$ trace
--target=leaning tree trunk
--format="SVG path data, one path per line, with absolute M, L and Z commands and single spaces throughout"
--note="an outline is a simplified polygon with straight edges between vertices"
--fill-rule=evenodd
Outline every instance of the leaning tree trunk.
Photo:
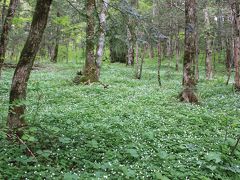
M 85 65 L 83 71 L 83 75 L 79 80 L 79 82 L 88 83 L 94 82 L 98 82 L 99 80 L 99 76 L 98 71 L 99 73 L 98 67 L 95 61 L 94 48 L 94 38 L 95 34 L 94 30 L 95 22 L 94 18 L 95 6 L 95 0 L 87 0 L 86 7 L 87 15 L 87 19 L 86 38 L 86 54 Z
M 101 2 L 102 6 L 101 11 L 99 15 L 99 35 L 98 44 L 96 52 L 96 58 L 97 70 L 97 74 L 99 78 L 100 76 L 100 71 L 102 60 L 103 55 L 104 51 L 105 42 L 106 26 L 106 17 L 108 6 L 109 0 L 101 0 Z
M 212 58 L 212 42 L 211 38 L 210 25 L 209 14 L 208 9 L 205 9 L 204 11 L 205 17 L 205 21 L 206 37 L 206 62 L 205 60 L 206 64 L 206 76 L 207 80 L 208 80 L 212 79 L 213 75 Z
M 26 93 L 28 80 L 30 75 L 33 64 L 40 45 L 41 41 L 47 22 L 50 7 L 52 0 L 38 0 L 35 9 L 32 22 L 30 31 L 27 40 L 21 53 L 19 61 L 15 70 L 12 82 L 10 93 L 10 103 L 8 115 L 7 123 L 10 129 L 10 133 L 15 132 L 18 136 L 22 135 L 20 128 L 26 125 L 24 118 L 25 110 L 26 108 L 23 101 L 26 99 Z
M 239 68 L 239 57 L 240 39 L 240 11 L 239 7 L 240 3 L 239 0 L 234 0 L 232 5 L 232 9 L 234 16 L 233 27 L 234 25 L 234 58 L 235 76 L 235 86 L 236 90 L 240 91 L 240 85 Z
M 184 58 L 183 67 L 184 65 L 183 74 L 183 82 L 184 90 L 180 93 L 179 97 L 181 101 L 193 103 L 199 102 L 194 92 L 195 86 L 196 84 L 194 74 L 194 69 L 193 64 L 195 60 L 196 50 L 196 0 L 185 0 L 185 45 Z
M 9 6 L 6 17 L 4 22 L 0 39 L 0 79 L 1 77 L 1 73 L 3 65 L 5 58 L 5 56 L 7 45 L 9 31 L 11 27 L 13 18 L 14 18 L 15 12 L 16 9 L 19 3 L 19 0 L 11 0 Z M 1 15 L 4 16 L 4 14 Z

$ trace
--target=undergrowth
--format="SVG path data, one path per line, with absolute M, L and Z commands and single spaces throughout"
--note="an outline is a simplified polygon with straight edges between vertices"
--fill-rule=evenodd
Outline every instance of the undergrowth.
M 28 124 L 23 140 L 26 144 L 13 144 L 6 140 L 6 119 L 8 107 L 8 96 L 13 70 L 4 71 L 3 81 L 0 81 L 0 138 L 1 142 L 0 151 L 0 179 L 145 179 L 240 179 L 240 148 L 236 149 L 233 155 L 230 154 L 239 133 L 240 103 L 240 95 L 234 93 L 231 86 L 225 86 L 226 77 L 217 74 L 214 79 L 206 82 L 202 76 L 198 86 L 199 105 L 193 105 L 179 102 L 176 97 L 181 90 L 182 73 L 163 65 L 162 76 L 162 87 L 158 87 L 157 78 L 156 62 L 152 61 L 144 66 L 142 80 L 134 80 L 134 70 L 121 64 L 105 64 L 101 72 L 101 82 L 109 85 L 107 89 L 98 84 L 93 84 L 88 86 L 72 84 L 72 80 L 80 66 L 75 64 L 45 65 L 49 67 L 38 71 L 33 71 L 28 86 L 27 112 L 26 117 Z M 30 157 L 25 154 L 27 148 L 31 149 L 36 157 Z

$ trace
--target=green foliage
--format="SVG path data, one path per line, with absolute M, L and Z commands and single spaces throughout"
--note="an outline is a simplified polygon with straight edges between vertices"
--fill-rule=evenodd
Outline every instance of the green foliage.
M 159 179 L 163 180 L 174 179 L 239 179 L 240 148 L 238 148 L 233 156 L 228 155 L 236 141 L 236 136 L 239 129 L 240 99 L 239 94 L 234 94 L 231 87 L 224 84 L 226 78 L 218 74 L 214 80 L 206 82 L 201 78 L 198 87 L 198 91 L 201 98 L 201 105 L 194 105 L 181 103 L 175 98 L 181 89 L 181 72 L 175 72 L 172 67 L 168 68 L 166 59 L 163 63 L 162 74 L 171 71 L 171 78 L 162 75 L 163 87 L 159 88 L 157 81 L 156 61 L 146 62 L 143 71 L 143 79 L 140 81 L 133 78 L 133 69 L 124 65 L 103 63 L 101 79 L 105 84 L 109 84 L 109 89 L 104 89 L 99 83 L 88 86 L 74 85 L 71 81 L 80 66 L 75 64 L 45 64 L 47 68 L 40 71 L 33 71 L 29 83 L 26 120 L 27 119 L 29 126 L 25 131 L 23 139 L 26 144 L 13 144 L 6 140 L 6 118 L 8 107 L 8 93 L 13 72 L 11 69 L 3 72 L 3 81 L 0 81 L 0 139 L 1 143 L 0 150 L 0 179 L 64 179 L 68 180 L 79 179 Z M 31 148 L 37 159 L 26 155 L 27 147 Z M 217 73 L 222 71 L 217 69 Z

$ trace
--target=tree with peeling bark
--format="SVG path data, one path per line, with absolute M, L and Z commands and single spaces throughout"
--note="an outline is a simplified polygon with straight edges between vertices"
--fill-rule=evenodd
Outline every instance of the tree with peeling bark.
M 196 0 L 185 0 L 185 48 L 184 52 L 183 71 L 183 90 L 180 94 L 179 97 L 181 101 L 193 103 L 197 103 L 198 99 L 194 92 L 196 87 L 195 88 L 196 84 L 194 72 L 194 63 L 196 52 L 196 19 L 197 21 L 196 12 Z
M 14 73 L 10 92 L 9 103 L 9 109 L 7 123 L 9 127 L 10 131 L 10 135 L 16 134 L 20 139 L 23 133 L 21 129 L 26 125 L 24 118 L 26 107 L 23 101 L 26 100 L 27 86 L 33 64 L 41 42 L 44 31 L 46 27 L 51 4 L 53 0 L 38 0 L 36 5 L 30 30 L 27 40 L 21 53 L 20 58 Z
M 5 19 L 3 24 L 2 31 L 0 39 L 0 79 L 1 77 L 1 76 L 3 65 L 5 58 L 6 50 L 8 42 L 8 37 L 9 31 L 11 27 L 13 18 L 14 18 L 16 10 L 18 6 L 19 2 L 19 0 L 11 0 L 9 6 Z M 4 11 L 1 13 L 3 13 L 2 15 L 3 18 L 4 17 Z M 5 7 L 5 4 L 4 5 Z

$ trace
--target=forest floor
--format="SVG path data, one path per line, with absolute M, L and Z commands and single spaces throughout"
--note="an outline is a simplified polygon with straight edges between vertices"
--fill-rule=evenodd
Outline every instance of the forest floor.
M 7 141 L 5 137 L 9 90 L 14 69 L 6 69 L 3 74 L 3 78 L 0 82 L 0 179 L 133 179 L 203 179 L 240 179 L 240 148 L 236 149 L 235 154 L 230 155 L 231 149 L 235 144 L 240 125 L 240 95 L 233 92 L 232 85 L 225 86 L 226 78 L 220 70 L 213 80 L 206 82 L 202 76 L 197 87 L 200 100 L 200 104 L 196 105 L 182 103 L 176 98 L 181 90 L 182 73 L 175 71 L 173 67 L 169 69 L 164 63 L 162 71 L 162 87 L 158 86 L 157 77 L 156 62 L 151 61 L 144 65 L 142 80 L 134 79 L 134 70 L 122 64 L 111 64 L 105 63 L 101 72 L 101 81 L 110 86 L 106 88 L 99 84 L 85 85 L 75 85 L 71 82 L 81 65 L 72 64 L 44 65 L 51 67 L 32 72 L 28 86 L 27 113 L 25 118 L 29 126 L 26 130 L 22 140 L 27 144 L 13 144 Z M 30 157 L 25 154 L 27 147 L 33 151 L 35 157 Z

